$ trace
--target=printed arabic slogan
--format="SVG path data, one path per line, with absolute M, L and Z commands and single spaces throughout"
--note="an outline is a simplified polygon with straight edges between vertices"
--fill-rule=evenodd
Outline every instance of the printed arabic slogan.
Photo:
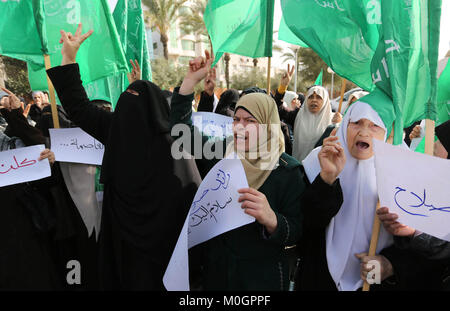
M 215 165 L 206 176 L 199 188 L 196 194 L 186 219 L 163 279 L 163 282 L 167 290 L 174 291 L 189 291 L 189 266 L 188 249 L 224 233 L 255 221 L 254 218 L 244 213 L 238 200 L 239 196 L 238 189 L 249 187 L 241 161 L 230 156 L 231 157 L 222 160 Z
M 67 128 L 65 129 L 50 129 L 51 148 L 55 155 L 56 161 L 63 162 L 82 163 L 96 165 L 101 165 L 104 152 L 104 145 L 99 142 L 80 128 Z
M 398 214 L 399 222 L 428 234 L 444 240 L 450 241 L 450 191 L 450 181 L 448 177 L 450 173 L 450 161 L 414 152 L 374 140 L 377 183 L 380 201 L 380 206 L 389 208 L 391 212 Z
M 0 187 L 42 179 L 51 175 L 50 165 L 47 158 L 41 161 L 37 161 L 41 152 L 46 148 L 43 144 L 34 146 L 16 149 L 0 152 Z

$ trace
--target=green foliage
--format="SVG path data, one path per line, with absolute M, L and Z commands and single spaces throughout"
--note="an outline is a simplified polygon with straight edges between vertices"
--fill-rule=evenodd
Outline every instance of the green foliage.
M 14 93 L 19 96 L 24 96 L 30 94 L 31 90 L 28 80 L 28 75 L 27 66 L 25 62 L 12 58 L 4 56 L 0 56 L 5 66 L 6 77 L 5 86 Z
M 154 83 L 164 90 L 168 90 L 177 86 L 180 86 L 183 79 L 187 71 L 187 67 L 183 66 L 176 66 L 172 61 L 168 61 L 165 59 L 156 59 L 151 61 L 153 83 Z
M 256 86 L 260 88 L 265 89 L 267 86 L 266 70 L 254 66 L 251 70 L 232 76 L 231 81 L 231 88 L 239 90 L 243 90 L 249 87 Z
M 332 76 L 327 70 L 328 66 L 312 49 L 299 47 L 298 56 L 298 72 L 297 91 L 305 93 L 310 86 L 314 85 L 314 83 L 321 70 L 323 69 L 323 86 L 331 90 Z M 284 63 L 295 63 L 295 50 L 289 48 L 289 50 L 281 56 Z M 335 74 L 334 79 L 334 88 L 335 96 L 339 96 L 341 86 L 343 79 L 339 76 Z M 346 91 L 356 87 L 356 85 L 347 80 L 346 87 Z M 288 89 L 294 89 L 295 78 L 292 79 Z

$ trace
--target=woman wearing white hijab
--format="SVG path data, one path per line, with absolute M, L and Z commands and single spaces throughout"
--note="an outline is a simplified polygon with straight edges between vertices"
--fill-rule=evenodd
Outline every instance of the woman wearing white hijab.
M 314 184 L 319 179 L 328 184 L 320 189 L 321 194 L 315 203 L 322 207 L 317 208 L 313 204 L 301 205 L 310 210 L 305 215 L 305 223 L 310 223 L 325 237 L 322 246 L 319 256 L 328 269 L 329 276 L 315 277 L 317 282 L 329 283 L 315 285 L 327 289 L 335 289 L 347 291 L 358 290 L 362 285 L 360 259 L 361 255 L 357 255 L 368 251 L 370 242 L 375 210 L 378 199 L 372 143 L 372 139 L 386 140 L 386 128 L 380 117 L 367 103 L 357 102 L 349 108 L 337 133 L 336 137 L 329 137 L 324 141 L 324 145 L 313 150 L 302 163 L 309 181 Z M 378 244 L 377 253 L 393 243 L 392 237 L 382 227 Z M 330 201 L 327 192 L 333 194 L 335 199 Z M 330 163 L 334 163 L 334 170 L 330 175 Z M 337 189 L 340 185 L 342 191 L 341 198 Z M 323 202 L 328 201 L 328 206 L 323 207 Z M 305 264 L 305 271 L 309 264 Z M 323 266 L 322 271 L 327 270 Z
M 308 91 L 306 97 L 306 104 L 301 107 L 296 117 L 294 125 L 294 131 L 293 154 L 294 158 L 301 162 L 312 150 L 327 128 L 332 122 L 333 115 L 327 90 L 321 86 L 313 86 Z

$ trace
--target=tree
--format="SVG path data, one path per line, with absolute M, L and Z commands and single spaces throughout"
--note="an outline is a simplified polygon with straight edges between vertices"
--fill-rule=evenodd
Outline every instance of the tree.
M 176 66 L 171 62 L 165 59 L 156 59 L 151 61 L 152 73 L 152 79 L 154 83 L 164 90 L 168 90 L 177 86 L 181 86 L 181 82 L 184 77 L 186 73 L 186 67 Z
M 242 90 L 251 87 L 256 86 L 260 88 L 265 89 L 267 85 L 266 69 L 261 69 L 257 67 L 253 67 L 251 70 L 235 75 L 233 75 L 232 80 L 231 87 L 235 89 Z
M 224 53 L 225 69 L 225 78 L 227 90 L 230 86 L 229 67 L 229 63 L 231 59 L 231 57 L 229 53 Z
M 208 42 L 207 39 L 209 37 L 205 23 L 203 18 L 207 2 L 206 0 L 198 0 L 193 2 L 191 6 L 187 7 L 187 10 L 183 11 L 179 16 L 180 20 L 179 25 L 181 30 L 186 34 L 192 34 L 196 37 L 197 41 L 195 42 Z
M 178 11 L 184 4 L 188 0 L 141 0 L 149 9 L 148 14 L 149 20 L 151 25 L 158 28 L 161 38 L 161 43 L 163 44 L 164 54 L 165 59 L 168 60 L 169 56 L 168 51 L 168 46 L 170 26 L 176 22 L 178 18 Z

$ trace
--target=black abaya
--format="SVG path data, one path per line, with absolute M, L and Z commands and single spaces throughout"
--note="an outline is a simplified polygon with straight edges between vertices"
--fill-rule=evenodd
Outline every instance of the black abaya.
M 100 242 L 100 251 L 101 286 L 105 289 L 144 290 L 163 290 L 162 278 L 194 195 L 199 181 L 192 178 L 192 174 L 181 176 L 175 169 L 175 162 L 171 155 L 171 146 L 172 142 L 169 131 L 169 107 L 163 93 L 156 85 L 146 81 L 137 81 L 129 86 L 137 95 L 125 92 L 121 95 L 114 113 L 108 113 L 90 104 L 81 83 L 78 65 L 74 64 L 52 68 L 48 72 L 64 108 L 72 121 L 105 145 L 105 153 L 102 166 L 101 182 L 105 185 Z M 189 165 L 182 160 L 184 169 Z

